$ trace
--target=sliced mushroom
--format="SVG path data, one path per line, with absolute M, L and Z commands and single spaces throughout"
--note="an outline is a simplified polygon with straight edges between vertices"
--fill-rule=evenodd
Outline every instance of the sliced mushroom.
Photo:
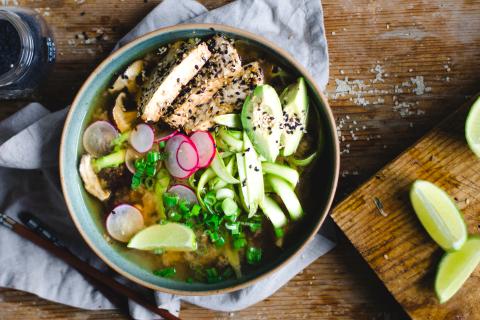
M 116 99 L 114 108 L 112 110 L 112 114 L 115 124 L 120 132 L 125 132 L 132 129 L 132 122 L 136 119 L 137 115 L 137 111 L 126 111 L 125 104 L 124 106 L 126 95 L 124 92 L 121 92 Z
M 80 175 L 84 183 L 85 189 L 92 195 L 96 197 L 100 200 L 103 201 L 109 198 L 111 193 L 107 190 L 105 190 L 102 186 L 99 178 L 95 172 L 92 166 L 92 156 L 88 154 L 84 154 L 81 159 L 79 169 Z
M 125 88 L 127 88 L 129 92 L 133 92 L 137 91 L 138 87 L 137 81 L 137 77 L 142 73 L 144 64 L 142 60 L 138 60 L 134 62 L 121 74 L 119 76 L 113 84 L 108 90 L 111 94 L 119 91 Z

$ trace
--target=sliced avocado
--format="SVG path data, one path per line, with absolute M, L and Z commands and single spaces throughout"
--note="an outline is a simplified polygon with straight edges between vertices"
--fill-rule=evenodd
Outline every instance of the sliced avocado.
M 243 105 L 241 116 L 242 124 L 256 151 L 268 161 L 274 162 L 279 153 L 280 143 L 282 117 L 282 109 L 280 100 L 274 88 L 268 85 L 260 85 L 256 87 L 251 96 L 247 97 Z
M 297 82 L 285 88 L 280 97 L 281 102 L 283 106 L 283 125 L 281 137 L 281 144 L 283 147 L 283 155 L 288 156 L 294 154 L 297 149 L 302 137 L 306 130 L 308 111 L 308 98 L 306 85 L 303 78 L 299 78 Z

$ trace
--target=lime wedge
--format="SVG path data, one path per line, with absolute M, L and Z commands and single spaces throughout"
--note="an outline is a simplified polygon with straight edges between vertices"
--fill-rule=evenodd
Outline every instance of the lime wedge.
M 459 251 L 451 252 L 445 254 L 440 263 L 437 273 L 435 283 L 435 290 L 441 304 L 450 299 L 461 287 L 475 269 L 480 262 L 480 237 L 472 236 L 465 243 Z
M 195 235 L 192 229 L 182 224 L 176 223 L 168 223 L 164 224 L 158 224 L 147 227 L 136 234 L 130 241 L 128 245 L 129 248 L 144 250 L 151 250 L 162 249 L 168 251 L 192 251 L 197 249 L 197 244 Z
M 480 158 L 480 97 L 474 103 L 471 108 L 467 117 L 465 128 L 465 133 L 467 142 L 471 150 Z
M 455 204 L 443 190 L 428 181 L 418 180 L 413 183 L 410 192 L 410 199 L 413 207 L 420 221 L 433 240 L 446 251 L 460 249 L 465 242 L 467 237 L 467 231 L 465 223 L 460 212 Z

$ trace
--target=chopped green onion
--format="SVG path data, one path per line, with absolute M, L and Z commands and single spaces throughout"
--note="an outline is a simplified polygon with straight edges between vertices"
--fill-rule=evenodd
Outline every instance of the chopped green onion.
M 147 166 L 145 169 L 145 174 L 149 177 L 153 177 L 156 173 L 156 165 L 152 165 L 154 166 Z
M 147 177 L 146 179 L 145 177 L 144 183 L 145 187 L 149 190 L 152 190 L 155 182 L 153 178 L 151 177 Z
M 284 230 L 281 228 L 276 228 L 274 229 L 275 235 L 278 238 L 282 238 L 284 235 Z
M 225 241 L 224 237 L 220 235 L 217 240 L 216 242 L 215 240 L 215 244 L 217 247 L 221 247 L 225 245 Z
M 232 235 L 239 234 L 240 232 L 240 223 L 236 222 L 226 222 L 225 224 L 225 228 L 230 231 Z
M 204 200 L 205 205 L 209 206 L 213 206 L 216 202 L 215 192 L 210 192 L 205 195 Z
M 262 224 L 258 222 L 252 222 L 248 224 L 249 228 L 250 228 L 251 232 L 255 232 L 260 230 L 262 226 Z
M 159 147 L 163 149 L 166 145 L 166 142 L 165 141 L 161 141 L 158 143 Z
M 151 163 L 152 164 L 157 162 L 160 158 L 160 153 L 156 151 L 151 151 L 147 153 L 146 158 L 147 163 Z
M 179 198 L 177 194 L 164 193 L 163 198 L 164 203 L 167 208 L 170 208 L 175 206 L 178 204 Z
M 223 271 L 222 276 L 225 279 L 231 278 L 234 274 L 234 272 L 232 268 L 230 267 L 228 267 Z
M 134 166 L 136 170 L 143 169 L 145 169 L 146 165 L 146 163 L 144 159 L 142 158 L 140 159 L 135 160 Z
M 197 204 L 194 204 L 190 212 L 190 215 L 196 217 L 194 216 L 198 216 L 201 210 L 201 206 Z
M 164 269 L 154 270 L 153 273 L 154 275 L 162 277 L 171 277 L 176 275 L 176 269 L 173 267 L 169 267 Z
M 221 214 L 223 211 L 222 206 L 222 202 L 216 202 L 214 206 L 214 209 L 216 213 Z
M 181 200 L 178 205 L 178 207 L 182 213 L 182 214 L 186 215 L 190 214 L 190 205 L 188 201 L 186 200 Z
M 246 240 L 243 236 L 239 235 L 235 235 L 234 237 L 233 246 L 235 249 L 240 249 L 246 246 L 247 245 L 247 241 Z
M 248 247 L 246 251 L 246 255 L 247 263 L 250 264 L 258 264 L 260 261 L 262 257 L 262 249 L 260 248 L 252 247 Z
M 132 178 L 131 184 L 131 188 L 134 190 L 138 188 L 140 186 L 141 182 L 141 177 L 139 177 L 136 173 Z
M 173 210 L 170 210 L 168 214 L 170 220 L 176 222 L 180 221 L 182 219 L 182 215 L 180 215 L 177 211 Z
M 221 221 L 219 216 L 214 214 L 210 214 L 204 222 L 210 229 L 217 230 L 219 226 Z
M 230 198 L 225 198 L 222 203 L 222 209 L 225 215 L 229 216 L 232 215 L 236 214 L 237 210 L 238 210 L 238 206 L 234 200 Z
M 213 268 L 206 269 L 207 282 L 209 283 L 213 283 L 221 281 L 222 279 L 219 275 L 217 269 L 212 267 Z

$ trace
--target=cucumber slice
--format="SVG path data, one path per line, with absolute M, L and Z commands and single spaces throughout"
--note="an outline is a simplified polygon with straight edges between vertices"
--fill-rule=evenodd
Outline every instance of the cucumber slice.
M 246 175 L 245 162 L 245 158 L 242 153 L 237 153 L 236 156 L 238 172 L 239 177 L 240 181 L 240 192 L 239 192 L 242 205 L 246 211 L 249 211 L 249 199 L 248 192 L 246 184 Z
M 299 180 L 299 175 L 297 171 L 287 166 L 274 163 L 267 162 L 263 162 L 262 165 L 263 172 L 267 174 L 272 174 L 282 178 L 286 180 L 294 187 L 296 186 Z
M 435 291 L 441 304 L 449 300 L 462 286 L 480 262 L 480 237 L 476 236 L 472 236 L 464 244 L 459 251 L 446 253 L 440 262 L 435 281 Z
M 219 178 L 226 182 L 231 184 L 235 184 L 240 183 L 238 182 L 240 181 L 233 177 L 233 176 L 226 168 L 222 158 L 220 157 L 218 153 L 217 153 L 214 158 L 210 166 L 210 167 L 216 174 Z
M 274 227 L 275 228 L 280 228 L 286 225 L 287 223 L 287 219 L 280 206 L 271 198 L 267 196 L 266 195 L 263 202 L 260 206 L 263 212 L 269 219 Z
M 303 210 L 299 201 L 291 185 L 286 181 L 273 175 L 266 175 L 266 178 L 272 187 L 274 191 L 282 200 L 290 215 L 293 220 L 298 220 L 303 214 Z
M 246 132 L 244 132 L 243 136 L 245 155 L 246 182 L 249 201 L 249 213 L 248 218 L 252 217 L 257 211 L 259 205 L 263 202 L 265 193 L 264 190 L 264 183 L 262 169 L 262 165 L 259 159 L 258 155 L 253 146 Z
M 220 129 L 218 133 L 221 140 L 227 144 L 229 148 L 224 150 L 227 150 L 225 151 L 241 152 L 243 149 L 243 142 L 241 139 L 237 139 L 224 128 L 220 128 Z
M 417 180 L 413 184 L 410 191 L 410 199 L 413 207 L 420 221 L 428 233 L 435 242 L 446 251 L 460 249 L 465 242 L 467 237 L 467 231 L 465 223 L 460 212 L 453 201 L 450 198 L 446 192 L 429 182 L 421 180 Z
M 240 114 L 223 114 L 225 115 L 220 115 L 213 118 L 214 122 L 219 125 L 223 125 L 230 128 L 242 128 L 241 119 Z

